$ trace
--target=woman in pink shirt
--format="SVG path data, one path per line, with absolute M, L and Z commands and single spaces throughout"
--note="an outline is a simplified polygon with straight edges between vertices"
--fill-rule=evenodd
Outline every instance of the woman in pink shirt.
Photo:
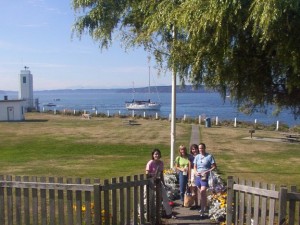
M 151 154 L 152 155 L 152 159 L 147 163 L 146 168 L 146 174 L 147 174 L 151 177 L 161 178 L 161 180 L 163 183 L 164 185 L 164 179 L 163 175 L 164 165 L 163 161 L 160 160 L 161 156 L 161 151 L 158 149 L 154 149 Z
M 164 176 L 163 175 L 164 165 L 163 161 L 160 160 L 161 156 L 161 153 L 159 149 L 154 149 L 151 154 L 152 158 L 147 164 L 146 167 L 146 175 L 147 173 L 150 177 L 159 178 L 161 179 L 161 182 L 163 186 L 161 190 L 163 203 L 163 206 L 165 210 L 166 216 L 166 218 L 176 218 L 176 217 L 172 215 L 172 209 L 169 204 L 169 200 L 165 188 Z

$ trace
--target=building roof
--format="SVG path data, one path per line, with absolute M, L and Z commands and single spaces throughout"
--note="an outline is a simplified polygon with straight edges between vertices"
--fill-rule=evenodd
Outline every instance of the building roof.
M 25 101 L 27 100 L 19 99 L 14 99 L 10 100 L 0 100 L 0 103 L 9 102 L 20 102 Z

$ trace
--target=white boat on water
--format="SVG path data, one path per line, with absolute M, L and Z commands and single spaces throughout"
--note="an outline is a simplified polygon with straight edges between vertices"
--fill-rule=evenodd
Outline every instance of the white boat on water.
M 146 100 L 135 100 L 134 95 L 135 92 L 134 87 L 134 82 L 133 84 L 133 100 L 131 101 L 126 101 L 125 104 L 126 109 L 131 110 L 160 110 L 161 105 L 160 103 L 151 101 L 150 99 Z M 151 91 L 150 84 L 150 65 L 149 67 L 149 81 L 148 88 L 149 96 Z M 150 59 L 149 60 L 150 62 Z
M 46 103 L 48 104 L 45 104 L 42 106 L 53 107 L 57 105 L 53 103 Z
M 151 102 L 150 99 L 148 101 L 140 100 L 133 100 L 130 102 L 125 102 L 127 110 L 160 110 L 161 104 L 156 102 Z

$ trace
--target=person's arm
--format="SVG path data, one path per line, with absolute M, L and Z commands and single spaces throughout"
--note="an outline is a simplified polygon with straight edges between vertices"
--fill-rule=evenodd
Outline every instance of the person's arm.
M 191 162 L 189 159 L 188 171 L 189 181 L 191 181 L 191 170 L 192 170 L 191 166 Z
M 216 163 L 213 163 L 211 168 L 210 171 L 211 171 L 217 168 L 217 167 Z
M 194 174 L 197 176 L 199 176 L 197 170 L 197 156 L 196 156 L 193 163 L 194 163 Z
M 163 186 L 167 186 L 165 184 L 164 175 L 162 171 L 161 176 L 161 181 L 163 185 Z
M 212 159 L 210 171 L 211 171 L 217 168 L 216 162 L 213 156 L 212 155 Z
M 217 167 L 216 163 L 212 163 L 211 166 L 212 167 L 204 172 L 204 173 L 208 173 L 217 168 Z
M 175 160 L 175 166 L 176 170 L 183 171 L 181 167 L 180 169 L 179 160 L 179 159 L 178 156 Z
M 148 177 L 149 177 L 149 173 L 151 162 L 153 160 L 151 160 L 147 163 L 146 167 L 145 172 L 147 176 Z

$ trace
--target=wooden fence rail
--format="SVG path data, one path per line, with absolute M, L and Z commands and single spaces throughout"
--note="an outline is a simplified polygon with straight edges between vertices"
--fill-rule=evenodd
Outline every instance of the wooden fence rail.
M 285 187 L 280 187 L 277 192 L 275 185 L 262 184 L 259 182 L 255 182 L 236 179 L 232 177 L 228 177 L 227 186 L 228 189 L 227 194 L 227 225 L 232 225 L 232 223 L 236 225 L 265 225 L 267 224 L 272 225 L 276 224 L 283 225 L 293 225 L 297 224 L 300 225 L 300 194 L 295 186 L 291 187 L 290 191 Z
M 23 224 L 28 225 L 80 225 L 82 224 L 89 225 L 146 224 L 160 224 L 160 212 L 155 208 L 161 208 L 161 201 L 155 191 L 160 191 L 160 181 L 154 187 L 154 180 L 146 178 L 143 174 L 134 176 L 114 178 L 100 182 L 100 179 L 86 179 L 82 182 L 81 178 L 73 179 L 54 178 L 19 176 L 14 177 L 10 176 L 0 176 L 0 225 L 19 225 Z

